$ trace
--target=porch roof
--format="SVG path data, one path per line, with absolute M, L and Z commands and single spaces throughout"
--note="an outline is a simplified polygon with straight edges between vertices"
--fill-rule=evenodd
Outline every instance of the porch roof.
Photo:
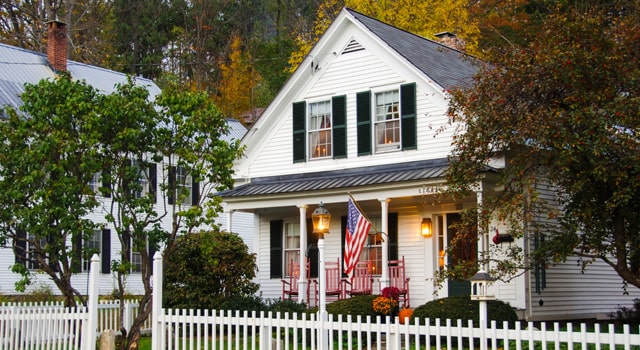
M 449 163 L 447 159 L 434 159 L 429 160 L 403 163 L 399 163 L 357 168 L 349 168 L 329 171 L 286 175 L 269 177 L 253 178 L 250 183 L 241 185 L 233 189 L 218 193 L 223 198 L 283 194 L 300 192 L 346 188 L 420 180 L 441 178 L 445 176 Z

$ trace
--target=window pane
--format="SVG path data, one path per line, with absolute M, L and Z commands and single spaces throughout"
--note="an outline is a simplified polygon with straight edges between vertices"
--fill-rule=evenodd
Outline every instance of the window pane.
M 82 271 L 89 271 L 90 264 L 90 260 L 93 254 L 100 254 L 101 240 L 101 231 L 97 230 L 94 230 L 91 237 L 88 239 L 83 241 L 83 250 L 84 248 L 82 263 Z
M 176 173 L 176 184 L 177 192 L 182 204 L 191 205 L 192 201 L 192 178 L 184 167 L 178 167 Z
M 361 255 L 359 261 L 364 262 L 370 262 L 372 266 L 372 273 L 376 275 L 381 274 L 382 268 L 382 247 L 383 235 L 380 233 L 376 233 L 374 227 L 381 227 L 381 218 L 371 218 L 372 224 L 370 229 L 369 234 Z
M 309 131 L 308 135 L 309 141 L 309 152 L 310 158 L 318 158 L 331 157 L 332 153 L 331 106 L 330 101 L 322 101 L 324 102 L 313 103 L 309 105 Z
M 284 259 L 285 260 L 283 265 L 285 269 L 283 275 L 289 277 L 292 266 L 298 266 L 300 257 L 300 233 L 298 224 L 289 223 L 285 223 L 284 228 L 284 241 L 285 250 Z
M 399 102 L 399 90 L 383 92 L 375 94 L 376 105 L 375 126 L 375 139 L 377 152 L 396 150 L 400 149 L 400 125 Z

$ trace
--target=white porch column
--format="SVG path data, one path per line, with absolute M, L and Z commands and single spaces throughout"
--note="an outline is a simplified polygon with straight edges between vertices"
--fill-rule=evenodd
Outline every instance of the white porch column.
M 382 268 L 380 280 L 380 287 L 381 289 L 389 286 L 388 265 L 388 249 L 389 245 L 388 224 L 388 206 L 391 199 L 387 198 L 379 199 L 381 206 L 381 231 L 384 232 L 382 246 Z
M 299 210 L 300 234 L 300 251 L 299 258 L 300 274 L 298 282 L 298 286 L 299 294 L 298 298 L 299 302 L 308 302 L 306 292 L 309 281 L 307 279 L 307 267 L 306 263 L 307 259 L 306 253 L 307 243 L 307 225 L 306 212 L 309 205 L 298 205 Z

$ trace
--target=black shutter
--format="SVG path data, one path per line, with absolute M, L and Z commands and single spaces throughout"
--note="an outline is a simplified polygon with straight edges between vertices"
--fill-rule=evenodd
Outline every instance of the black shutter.
M 26 237 L 26 232 L 20 229 L 16 229 L 15 237 L 13 241 L 13 247 L 15 259 L 15 263 L 25 265 L 26 263 L 27 252 L 26 251 L 27 246 Z
M 270 222 L 270 278 L 282 278 L 282 273 L 283 265 L 282 267 L 283 253 L 283 236 L 282 238 L 283 230 L 283 220 L 274 220 Z
M 414 83 L 401 85 L 400 90 L 401 129 L 402 149 L 404 150 L 417 149 L 417 126 L 416 103 L 416 84 Z
M 347 154 L 346 124 L 346 96 L 342 96 L 337 96 L 332 98 L 332 116 L 333 120 L 332 123 L 333 129 L 332 128 L 333 137 L 333 158 L 346 158 Z
M 156 203 L 157 201 L 157 167 L 156 163 L 150 163 L 148 164 L 149 184 L 149 192 L 152 196 L 153 198 L 153 202 Z
M 122 254 L 121 259 L 123 264 L 126 263 L 130 262 L 131 256 L 131 235 L 129 231 L 125 230 L 122 235 Z
M 101 266 L 102 264 L 101 272 L 105 274 L 110 273 L 111 259 L 111 233 L 109 229 L 102 229 L 101 250 Z
M 293 163 L 306 161 L 306 101 L 299 102 L 293 103 Z
M 191 200 L 192 198 L 191 204 L 194 205 L 198 205 L 199 201 L 199 182 L 198 182 L 194 180 L 192 182 L 192 187 Z
M 77 273 L 81 272 L 82 260 L 82 234 L 80 233 L 72 237 L 72 259 L 70 268 L 73 273 Z
M 157 243 L 155 242 L 149 241 L 148 247 L 149 263 L 149 267 L 152 274 L 153 274 L 154 262 L 154 256 L 157 250 Z
M 398 260 L 398 213 L 389 213 L 388 216 L 388 233 L 387 231 L 389 241 L 388 248 L 388 260 Z
M 310 278 L 316 278 L 320 275 L 318 274 L 319 268 L 319 253 L 317 245 L 318 240 L 318 236 L 313 233 L 313 225 L 311 219 L 307 219 L 306 225 L 307 227 L 307 257 L 309 258 L 310 266 Z
M 367 155 L 371 155 L 371 137 L 372 139 L 371 130 L 372 129 L 371 122 L 371 91 L 366 91 L 357 93 L 356 98 L 357 120 L 357 148 L 358 156 Z
M 176 192 L 176 167 L 174 166 L 170 166 L 168 170 L 168 197 L 167 195 L 168 204 L 174 204 L 174 200 Z

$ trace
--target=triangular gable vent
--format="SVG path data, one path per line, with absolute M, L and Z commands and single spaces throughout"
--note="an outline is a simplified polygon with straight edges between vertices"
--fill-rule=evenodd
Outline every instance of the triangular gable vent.
M 365 49 L 361 44 L 354 39 L 352 39 L 347 45 L 343 51 L 342 50 L 342 54 L 346 54 L 355 52 L 360 51 Z

